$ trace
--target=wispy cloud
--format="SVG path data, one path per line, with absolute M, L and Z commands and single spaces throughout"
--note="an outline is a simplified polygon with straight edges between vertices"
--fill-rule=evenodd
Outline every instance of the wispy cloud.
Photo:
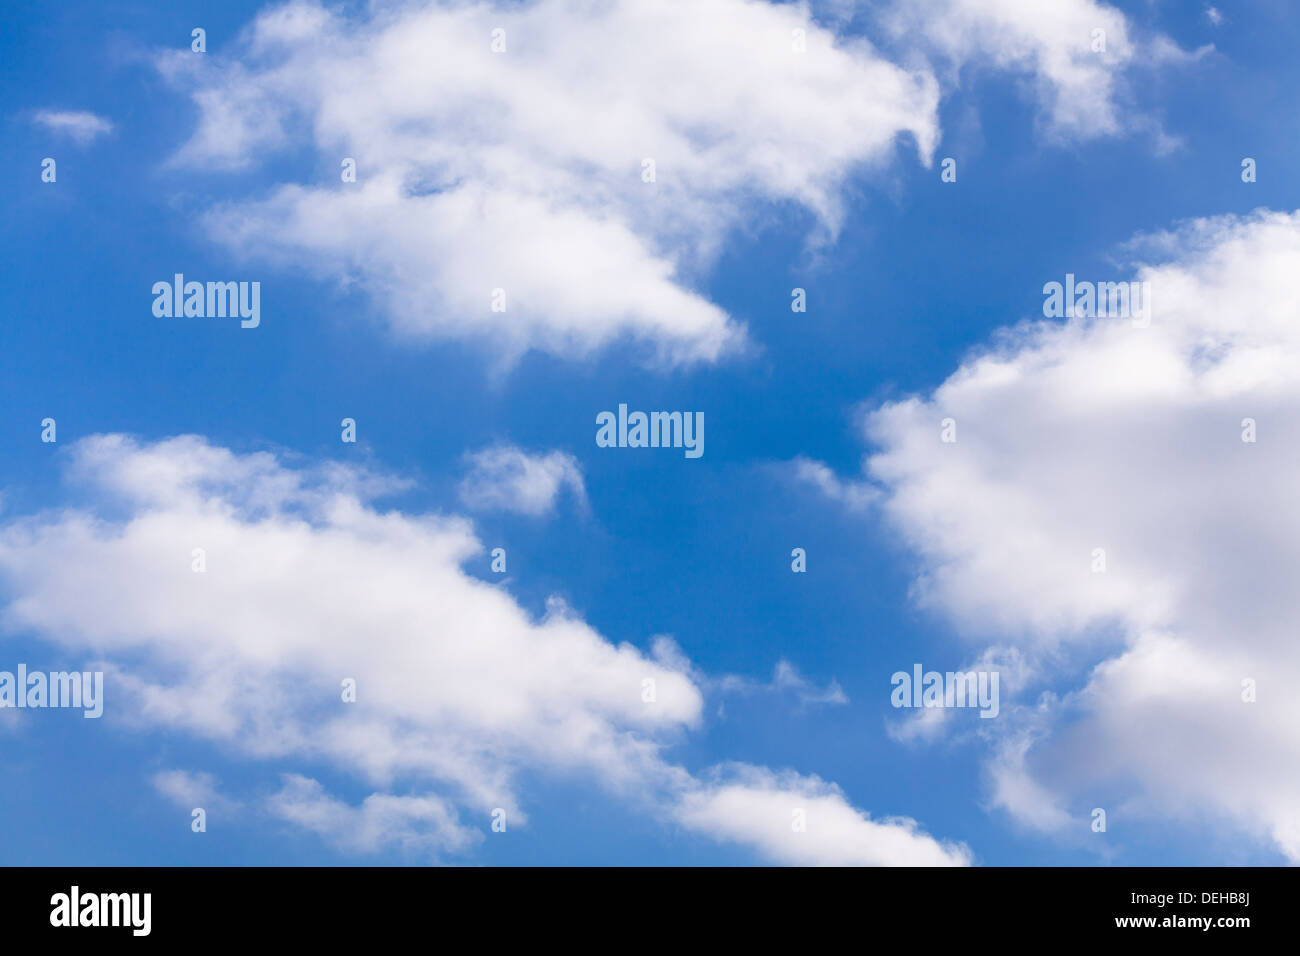
M 1019 0 L 898 0 L 881 8 L 880 17 L 902 46 L 916 46 L 950 68 L 950 85 L 957 86 L 962 68 L 987 66 L 1028 75 L 1038 103 L 1043 132 L 1056 141 L 1079 142 L 1131 132 L 1153 132 L 1158 150 L 1168 144 L 1158 122 L 1136 107 L 1139 69 L 1194 61 L 1210 48 L 1187 54 L 1164 34 L 1143 35 L 1118 7 L 1098 0 L 1053 0 L 1049 3 Z
M 827 497 L 853 511 L 864 511 L 879 498 L 880 492 L 867 481 L 843 479 L 824 463 L 801 457 L 794 460 L 791 464 L 796 481 L 811 485 L 819 490 Z
M 67 111 L 43 110 L 33 114 L 33 122 L 56 134 L 64 136 L 80 144 L 87 144 L 97 137 L 113 132 L 113 124 L 107 119 L 88 111 Z
M 836 679 L 824 687 L 819 687 L 801 674 L 791 662 L 782 658 L 776 665 L 770 682 L 763 682 L 736 675 L 727 675 L 716 682 L 719 689 L 725 692 L 746 694 L 760 692 L 792 694 L 802 705 L 821 704 L 846 705 L 849 701 Z
M 432 795 L 404 796 L 376 793 L 367 796 L 359 806 L 352 806 L 330 795 L 318 781 L 298 774 L 284 774 L 282 789 L 267 801 L 266 807 L 273 816 L 312 832 L 350 852 L 375 853 L 389 847 L 398 847 L 405 851 L 435 858 L 443 853 L 463 851 L 482 839 L 482 832 L 460 824 L 455 808 L 448 802 Z
M 561 493 L 567 488 L 582 510 L 588 507 L 585 485 L 580 467 L 573 456 L 556 450 L 546 454 L 531 454 L 511 445 L 499 445 L 466 455 L 469 470 L 458 488 L 461 501 L 471 510 L 515 512 L 528 515 L 539 516 L 552 512 Z
M 150 779 L 154 789 L 173 804 L 187 810 L 202 808 L 210 812 L 214 810 L 228 812 L 238 807 L 238 802 L 227 797 L 219 792 L 215 777 L 210 773 L 172 769 L 158 772 Z

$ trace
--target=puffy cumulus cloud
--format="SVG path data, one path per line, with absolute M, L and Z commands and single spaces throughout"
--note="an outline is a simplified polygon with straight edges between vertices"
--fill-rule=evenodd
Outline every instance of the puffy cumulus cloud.
M 882 490 L 881 510 L 923 560 L 915 594 L 975 638 L 995 637 L 1025 653 L 1012 684 L 1022 693 L 1048 691 L 1034 703 L 1003 710 L 993 769 L 995 800 L 1035 826 L 1087 832 L 1089 809 L 1099 805 L 1148 818 L 1213 819 L 1300 859 L 1300 650 L 1294 636 L 1300 615 L 1294 572 L 1300 564 L 1300 505 L 1294 490 L 1300 431 L 1300 293 L 1294 270 L 1300 255 L 1300 215 L 1261 211 L 1249 217 L 1200 220 L 1133 244 L 1152 263 L 1137 269 L 1137 279 L 1150 284 L 1150 327 L 1120 317 L 1030 323 L 1006 331 L 992 350 L 971 357 L 931 395 L 886 405 L 867 417 L 867 436 L 876 447 L 866 476 Z M 957 442 L 940 441 L 940 421 L 951 416 L 957 422 Z M 1257 701 L 1243 701 L 1245 680 L 1257 682 Z M 1097 573 L 1095 548 L 1104 550 L 1105 571 Z
M 822 231 L 834 231 L 841 217 L 841 191 L 850 173 L 887 161 L 904 133 L 927 163 L 937 137 L 937 85 L 928 74 L 912 74 L 881 58 L 863 38 L 841 38 L 812 22 L 804 5 L 731 0 L 665 4 L 654 0 L 536 0 L 520 4 L 454 2 L 378 5 L 364 18 L 350 18 L 306 1 L 278 7 L 258 16 L 236 48 L 199 57 L 172 53 L 160 58 L 160 69 L 192 92 L 199 124 L 174 161 L 189 166 L 243 167 L 307 140 L 319 155 L 324 175 L 211 209 L 204 225 L 235 251 L 357 281 L 379 302 L 394 330 L 412 337 L 482 341 L 507 362 L 529 348 L 579 357 L 621 338 L 640 340 L 665 362 L 711 361 L 744 343 L 743 328 L 695 288 L 728 231 L 747 223 L 760 205 L 794 204 L 809 210 Z M 341 158 L 356 159 L 357 182 L 340 182 Z M 504 290 L 506 313 L 490 311 L 494 289 Z M 493 30 L 503 30 L 504 52 L 492 52 Z M 643 182 L 646 159 L 654 161 L 654 182 Z M 795 30 L 804 31 L 806 51 L 795 51 Z
M 958 69 L 967 64 L 1017 71 L 1031 76 L 1049 133 L 1058 138 L 1075 140 L 1117 134 L 1129 129 L 1151 127 L 1152 121 L 1133 108 L 1129 75 L 1133 69 L 1154 64 L 1186 61 L 1207 52 L 1209 47 L 1189 55 L 1162 34 L 1140 42 L 1130 22 L 1119 9 L 1096 0 L 1054 0 L 1049 4 L 1030 0 L 897 0 L 881 14 L 889 30 L 906 44 L 918 43 Z
M 89 143 L 99 136 L 109 134 L 114 128 L 110 120 L 88 111 L 74 111 L 42 110 L 35 113 L 32 118 L 35 123 L 54 133 L 67 137 L 80 144 Z
M 452 516 L 379 511 L 370 499 L 396 487 L 385 479 L 337 466 L 292 465 L 270 453 L 237 454 L 192 435 L 146 444 L 116 434 L 83 439 L 71 452 L 73 474 L 88 485 L 86 505 L 7 520 L 0 528 L 0 577 L 5 591 L 3 625 L 103 659 L 112 717 L 143 729 L 162 727 L 220 742 L 230 753 L 270 763 L 286 772 L 283 789 L 263 804 L 272 815 L 328 837 L 345 849 L 366 853 L 392 845 L 432 854 L 465 852 L 498 806 L 514 825 L 526 821 L 515 781 L 522 769 L 591 777 L 605 792 L 689 826 L 716 817 L 694 813 L 707 786 L 663 757 L 664 748 L 700 722 L 703 698 L 685 658 L 672 642 L 660 637 L 649 655 L 628 644 L 613 645 L 554 599 L 542 619 L 534 619 L 503 589 L 469 576 L 461 565 L 483 551 L 468 521 Z M 375 789 L 360 805 L 348 805 L 293 768 L 294 762 L 327 766 Z M 750 814 L 726 826 L 726 837 L 767 852 L 788 820 Z M 210 777 L 170 771 L 154 779 L 159 791 L 183 802 L 216 792 Z M 932 841 L 907 825 L 884 823 L 863 830 L 894 848 L 912 844 L 928 860 Z M 644 680 L 654 680 L 654 702 L 643 701 Z M 355 681 L 355 702 L 344 702 L 345 681 Z
M 459 486 L 459 497 L 466 507 L 477 510 L 511 511 L 534 516 L 544 515 L 553 511 L 560 494 L 567 488 L 582 509 L 587 507 L 586 489 L 580 466 L 573 456 L 556 450 L 547 454 L 530 454 L 514 446 L 498 445 L 467 455 L 469 471 Z
M 742 765 L 729 765 L 718 770 L 714 781 L 687 795 L 679 812 L 683 823 L 717 838 L 757 844 L 768 857 L 791 865 L 967 866 L 972 858 L 966 846 L 938 841 L 921 832 L 913 819 L 896 817 L 874 821 L 851 805 L 838 788 L 813 777 L 774 773 L 768 770 Z
M 448 782 L 469 802 L 513 807 L 508 769 L 513 761 L 592 767 L 610 778 L 625 776 L 653 754 L 653 738 L 697 723 L 702 700 L 689 679 L 656 663 L 629 645 L 613 646 L 558 605 L 536 622 L 504 591 L 465 574 L 460 564 L 483 550 L 466 521 L 453 517 L 379 512 L 366 504 L 355 488 L 363 482 L 347 473 L 294 471 L 267 454 L 240 456 L 191 436 L 143 446 L 121 436 L 100 436 L 76 446 L 76 468 L 128 508 L 120 523 L 81 510 L 11 523 L 0 537 L 0 567 L 15 596 L 6 609 L 7 623 L 104 656 L 118 668 L 110 679 L 145 721 L 183 727 L 267 758 L 302 752 L 331 758 L 380 783 L 405 774 Z M 656 680 L 657 704 L 651 708 L 640 700 L 643 678 Z M 356 703 L 341 703 L 341 681 L 356 680 Z M 194 549 L 203 549 L 204 573 L 194 572 Z

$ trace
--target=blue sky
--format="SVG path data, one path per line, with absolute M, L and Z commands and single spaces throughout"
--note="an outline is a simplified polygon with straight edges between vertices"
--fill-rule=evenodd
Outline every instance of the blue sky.
M 657 635 L 676 641 L 701 700 L 697 719 L 650 730 L 602 711 L 612 741 L 652 740 L 651 770 L 559 760 L 531 728 L 474 732 L 527 820 L 499 835 L 466 781 L 398 764 L 373 774 L 318 741 L 267 755 L 215 717 L 153 711 L 108 674 L 105 718 L 85 721 L 76 710 L 30 711 L 0 731 L 8 771 L 0 785 L 0 859 L 9 864 L 739 864 L 821 861 L 707 799 L 735 763 L 823 785 L 871 821 L 905 816 L 955 859 L 988 865 L 1294 863 L 1287 744 L 1259 756 L 1277 770 L 1240 782 L 1259 804 L 1152 768 L 1152 756 L 1084 747 L 1088 716 L 1062 714 L 1030 773 L 1067 819 L 1049 826 L 995 785 L 1007 741 L 1035 726 L 1035 700 L 1097 686 L 1091 669 L 1139 645 L 1137 597 L 1072 617 L 1067 638 L 1040 622 L 1072 613 L 1002 602 L 996 615 L 962 595 L 1002 592 L 975 569 L 926 593 L 970 548 L 879 499 L 853 508 L 800 477 L 798 461 L 822 462 L 841 482 L 897 501 L 940 483 L 942 465 L 907 461 L 897 483 L 860 470 L 874 446 L 861 415 L 914 395 L 927 398 L 1003 329 L 1041 317 L 1042 285 L 1070 273 L 1111 281 L 1133 276 L 1124 244 L 1191 219 L 1294 211 L 1298 19 L 1280 2 L 1204 3 L 1071 1 L 1082 22 L 1123 23 L 1132 52 L 1101 68 L 1117 88 L 1063 87 L 1042 50 L 1088 44 L 1051 26 L 1002 51 L 980 4 L 815 5 L 816 30 L 855 56 L 926 75 L 934 83 L 933 157 L 920 156 L 914 131 L 890 132 L 879 147 L 822 118 L 847 157 L 808 174 L 842 214 L 835 226 L 767 181 L 713 188 L 707 154 L 653 213 L 611 201 L 604 211 L 679 266 L 676 284 L 746 329 L 747 346 L 681 361 L 657 359 L 655 324 L 604 333 L 599 309 L 582 327 L 591 347 L 544 337 L 568 304 L 537 297 L 537 336 L 514 355 L 497 333 L 444 334 L 444 315 L 462 310 L 457 288 L 415 310 L 430 336 L 403 334 L 392 315 L 426 296 L 418 244 L 384 245 L 382 212 L 331 248 L 255 208 L 284 185 L 341 190 L 331 121 L 362 141 L 375 132 L 362 115 L 341 120 L 309 96 L 294 104 L 281 142 L 252 141 L 234 169 L 220 150 L 176 160 L 200 129 L 236 130 L 202 113 L 196 89 L 254 111 L 236 85 L 245 80 L 263 97 L 288 99 L 242 38 L 263 4 L 7 4 L 2 32 L 5 214 L 0 221 L 0 284 L 6 301 L 0 382 L 5 669 L 88 669 L 98 661 L 163 687 L 217 659 L 186 656 L 184 600 L 153 603 L 171 579 L 131 577 L 124 590 L 86 581 L 86 618 L 49 605 L 52 594 L 79 599 L 78 573 L 43 535 L 77 512 L 96 516 L 102 555 L 112 556 L 117 525 L 170 504 L 115 500 L 94 477 L 123 462 L 77 454 L 79 440 L 124 433 L 141 449 L 186 434 L 239 456 L 268 452 L 290 471 L 336 461 L 406 480 L 377 510 L 466 516 L 484 550 L 462 560 L 463 575 L 504 591 L 536 623 L 556 595 L 601 639 L 649 658 Z M 960 712 L 935 739 L 905 741 L 889 695 L 895 670 L 965 668 L 988 646 L 1015 646 L 1042 663 L 1022 685 L 1005 678 L 997 731 Z M 460 495 L 473 452 L 499 446 L 572 456 L 587 497 L 561 492 L 542 515 L 468 507 Z M 448 801 L 463 841 L 419 814 L 411 839 L 385 816 L 367 841 L 347 841 L 348 816 L 285 810 L 288 773 L 353 809 L 374 793 Z M 174 275 L 261 282 L 261 324 L 154 317 L 150 286 Z M 623 402 L 634 409 L 703 411 L 706 454 L 596 447 L 594 416 Z M 969 508 L 1022 527 L 993 494 L 1029 474 L 1008 457 L 971 478 Z M 509 4 L 483 22 L 510 22 L 511 56 L 530 57 L 529 23 L 584 18 L 575 7 L 546 5 L 515 28 Z M 79 139 L 42 118 L 43 111 L 92 113 L 112 127 Z M 968 15 L 977 50 L 950 46 L 923 25 Z M 480 134 L 442 120 L 418 131 L 452 153 Z M 770 134 L 790 164 L 812 163 L 793 119 Z M 517 154 L 583 181 L 578 163 L 541 154 L 528 138 Z M 338 15 L 343 36 L 366 38 L 367 11 L 349 3 Z M 338 65 L 293 38 L 306 79 Z M 267 244 L 222 239 L 232 208 Z M 361 179 L 402 162 L 377 146 L 359 164 Z M 294 684 L 275 719 L 314 720 Z M 486 191 L 514 186 L 519 166 L 483 173 Z M 437 98 L 483 111 L 469 81 Z M 744 153 L 751 129 L 706 130 Z M 777 687 L 772 673 L 785 660 L 807 683 Z M 629 146 L 627 190 L 639 189 L 640 144 Z M 437 622 L 442 594 L 407 595 Z M 207 832 L 190 831 L 194 800 L 207 800 Z M 508 573 L 493 575 L 486 550 L 507 548 Z M 527 102 L 489 140 L 509 143 Z M 1107 832 L 1090 831 L 1089 810 L 1108 806 Z M 1061 514 L 1083 506 L 1045 482 Z M 303 609 L 271 581 L 287 621 Z M 790 312 L 791 288 L 807 289 L 808 312 Z M 357 444 L 339 442 L 343 417 L 358 422 Z M 958 182 L 940 182 L 942 158 L 957 158 Z M 57 419 L 57 444 L 39 441 L 43 418 Z M 679 811 L 683 791 L 706 802 L 699 814 Z M 807 549 L 808 572 L 791 573 L 793 547 Z M 1257 160 L 1258 181 L 1242 183 L 1241 158 Z M 720 22 L 756 5 L 717 3 Z M 57 182 L 41 182 L 42 158 L 57 159 Z M 206 53 L 189 51 L 194 26 L 206 29 Z M 610 271 L 593 280 L 618 291 L 623 276 Z M 1167 253 L 1195 273 L 1195 251 Z M 809 700 L 837 683 L 843 701 Z M 191 76 L 177 57 L 207 58 Z M 1162 36 L 1180 55 L 1154 56 Z M 148 640 L 127 634 L 148 619 Z

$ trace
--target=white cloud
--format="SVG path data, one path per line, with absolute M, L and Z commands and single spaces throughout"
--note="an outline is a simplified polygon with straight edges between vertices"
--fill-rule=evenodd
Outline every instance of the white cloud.
M 818 688 L 800 674 L 795 666 L 787 660 L 780 660 L 774 670 L 773 685 L 778 690 L 794 693 L 802 703 L 846 704 L 848 700 L 838 682 L 833 680 L 826 688 Z
M 686 796 L 680 811 L 681 822 L 721 840 L 730 839 L 758 845 L 771 859 L 794 865 L 950 866 L 970 864 L 972 856 L 964 846 L 937 841 L 919 830 L 914 820 L 896 817 L 875 821 L 849 804 L 839 789 L 814 777 L 780 774 L 754 767 L 730 766 L 720 772 L 716 781 Z M 804 828 L 796 829 L 796 819 Z
M 197 128 L 172 161 L 186 167 L 246 168 L 307 144 L 317 158 L 310 176 L 212 207 L 203 218 L 204 232 L 248 260 L 300 269 L 366 292 L 392 331 L 410 341 L 474 341 L 506 367 L 530 349 L 577 359 L 626 340 L 660 363 L 712 362 L 746 348 L 746 328 L 700 291 L 729 234 L 758 227 L 779 208 L 805 210 L 814 242 L 832 238 L 842 221 L 847 183 L 864 170 L 881 169 L 908 143 L 927 166 L 938 141 L 939 84 L 928 68 L 904 70 L 881 55 L 864 36 L 840 34 L 813 19 L 806 4 L 735 0 L 488 3 L 423 0 L 350 17 L 312 2 L 294 2 L 263 12 L 232 47 L 200 57 L 174 50 L 159 57 L 160 70 L 190 94 L 199 112 Z M 1022 72 L 1035 82 L 1051 134 L 1072 139 L 1154 128 L 1162 149 L 1172 142 L 1131 106 L 1129 70 L 1187 57 L 1164 36 L 1141 47 L 1122 12 L 1094 0 L 911 0 L 885 8 L 878 17 L 909 64 L 930 56 L 958 71 L 966 64 Z M 850 8 L 816 5 L 825 21 L 843 30 Z M 340 182 L 340 162 L 356 162 L 356 182 Z M 504 30 L 505 52 L 492 52 L 493 30 Z M 1095 29 L 1105 30 L 1105 51 L 1092 50 Z M 641 180 L 646 159 L 654 160 L 655 182 Z M 795 31 L 804 31 L 806 50 L 795 50 Z
M 537 623 L 503 591 L 466 574 L 460 565 L 484 552 L 469 524 L 460 518 L 375 511 L 357 495 L 363 483 L 345 470 L 290 470 L 267 454 L 239 456 L 190 436 L 142 446 L 122 436 L 101 436 L 76 445 L 76 473 L 116 498 L 128 517 L 116 524 L 94 513 L 66 511 L 46 521 L 14 522 L 0 534 L 0 571 L 14 587 L 6 622 L 74 646 L 89 647 L 113 661 L 140 654 L 149 666 L 119 667 L 108 678 L 144 721 L 189 729 L 262 757 L 310 753 L 339 762 L 377 784 L 408 775 L 449 783 L 471 804 L 514 807 L 509 768 L 519 761 L 593 769 L 612 779 L 626 778 L 655 752 L 654 738 L 697 723 L 702 700 L 692 683 L 628 646 L 609 644 L 558 605 Z M 641 702 L 641 680 L 657 682 L 657 706 Z M 357 703 L 340 702 L 342 680 L 357 680 Z M 205 550 L 206 573 L 191 571 L 194 548 Z
M 171 769 L 157 772 L 150 780 L 157 792 L 179 807 L 188 811 L 200 807 L 210 813 L 215 810 L 229 812 L 239 805 L 219 792 L 216 780 L 211 773 Z
M 1294 279 L 1300 253 L 1300 214 L 1258 213 L 1250 217 L 1198 220 L 1132 247 L 1163 261 L 1137 270 L 1155 303 L 1149 328 L 1121 318 L 1029 323 L 1003 334 L 996 349 L 972 357 L 931 395 L 886 405 L 868 419 L 867 436 L 879 450 L 869 460 L 869 478 L 884 490 L 881 508 L 924 560 L 915 592 L 922 603 L 946 612 L 972 639 L 995 637 L 1024 651 L 1023 693 L 1058 682 L 1068 691 L 1039 705 L 1005 709 L 996 723 L 1005 736 L 993 766 L 996 801 L 1036 826 L 1087 832 L 1087 814 L 1097 805 L 1146 819 L 1217 820 L 1300 861 L 1300 755 L 1300 652 L 1293 635 L 1300 620 L 1300 594 L 1292 579 L 1300 561 L 1300 512 L 1294 487 L 1294 449 L 1300 445 L 1300 290 Z M 956 419 L 958 442 L 940 442 L 940 420 Z M 1242 680 L 1258 681 L 1258 702 L 1242 702 Z M 1244 418 L 1257 422 L 1258 442 L 1242 442 Z M 1105 573 L 1092 572 L 1096 547 L 1105 551 Z
M 580 466 L 571 455 L 556 451 L 543 455 L 529 454 L 514 446 L 498 445 L 467 455 L 470 469 L 460 485 L 459 492 L 462 503 L 472 510 L 512 511 L 537 516 L 552 512 L 561 493 L 567 488 L 582 509 L 587 507 L 586 489 Z
M 848 699 L 838 682 L 833 679 L 826 687 L 819 687 L 800 673 L 794 664 L 782 658 L 776 663 L 770 683 L 762 683 L 736 675 L 727 675 L 716 682 L 718 687 L 725 692 L 741 693 L 768 692 L 792 694 L 802 705 L 817 704 L 848 704 Z
M 194 95 L 199 127 L 174 159 L 184 165 L 234 168 L 262 162 L 279 150 L 307 141 L 319 155 L 321 176 L 213 209 L 204 225 L 234 250 L 357 282 L 376 299 L 394 330 L 411 338 L 483 341 L 508 363 L 529 348 L 580 357 L 620 339 L 638 340 L 668 362 L 711 361 L 744 345 L 744 329 L 696 288 L 729 231 L 752 224 L 757 210 L 790 203 L 808 209 L 823 234 L 838 227 L 843 185 L 856 170 L 888 162 L 904 134 L 927 163 L 936 137 L 937 86 L 929 75 L 909 73 L 884 60 L 862 39 L 842 39 L 812 23 L 801 5 L 729 0 L 693 2 L 540 0 L 525 4 L 411 3 L 350 20 L 312 3 L 294 3 L 262 14 L 235 50 L 165 55 L 159 66 Z M 343 157 L 357 160 L 357 183 L 339 182 Z M 492 290 L 506 290 L 506 313 L 490 311 Z M 506 53 L 491 52 L 491 33 L 505 30 Z M 646 158 L 655 160 L 655 183 L 641 181 Z M 807 51 L 792 48 L 795 29 L 806 30 Z
M 456 810 L 448 802 L 432 796 L 396 796 L 377 792 L 366 797 L 359 807 L 353 807 L 329 795 L 318 781 L 296 774 L 285 774 L 282 789 L 268 800 L 267 806 L 272 815 L 316 834 L 350 852 L 371 853 L 395 846 L 409 852 L 433 856 L 464 851 L 483 839 L 480 832 L 460 824 Z
M 43 110 L 36 113 L 33 118 L 34 122 L 55 133 L 66 136 L 78 143 L 83 144 L 90 142 L 98 136 L 110 133 L 113 128 L 112 122 L 89 111 L 69 111 Z
M 958 69 L 967 64 L 986 65 L 1031 76 L 1050 136 L 1069 140 L 1082 140 L 1153 127 L 1153 122 L 1133 107 L 1130 71 L 1147 64 L 1189 57 L 1167 38 L 1157 35 L 1146 45 L 1135 38 L 1133 26 L 1119 9 L 1096 0 L 952 0 L 898 0 L 881 15 L 891 32 L 906 44 L 921 38 L 923 46 Z
M 984 718 L 972 709 L 945 707 L 898 708 L 895 719 L 886 722 L 886 731 L 890 738 L 905 744 L 930 743 L 961 728 L 965 736 L 988 736 L 990 718 Z M 1003 694 L 1009 697 L 1042 677 L 1034 662 L 1016 646 L 989 646 L 977 658 L 952 669 L 956 672 L 997 674 L 998 684 L 993 700 L 1000 709 Z
M 866 482 L 843 480 L 823 463 L 800 457 L 792 462 L 794 480 L 812 485 L 824 495 L 837 501 L 852 511 L 863 511 L 876 501 L 878 490 Z
M 104 659 L 112 721 L 189 732 L 285 771 L 285 787 L 268 804 L 272 813 L 358 852 L 382 849 L 386 839 L 423 853 L 461 853 L 500 806 L 513 826 L 527 821 L 515 780 L 523 769 L 591 778 L 608 793 L 690 827 L 716 819 L 704 785 L 663 757 L 664 748 L 701 722 L 702 696 L 679 649 L 661 638 L 648 656 L 629 644 L 612 645 L 554 599 L 543 619 L 535 620 L 501 587 L 471 577 L 462 566 L 484 554 L 468 522 L 457 517 L 376 510 L 367 499 L 392 487 L 381 478 L 340 467 L 292 467 L 269 453 L 238 455 L 191 435 L 150 444 L 110 434 L 82 440 L 72 449 L 73 473 L 88 484 L 93 506 L 10 519 L 0 527 L 0 574 L 7 597 L 4 625 Z M 837 826 L 856 833 L 862 862 L 901 859 L 910 844 L 921 861 L 932 858 L 934 841 L 907 823 L 867 823 L 838 796 L 821 794 Z M 358 807 L 345 804 L 292 767 L 298 762 L 327 765 L 375 789 Z M 785 821 L 747 814 L 725 825 L 725 837 L 770 852 Z M 212 787 L 209 777 L 171 774 L 154 780 L 163 791 L 186 799 Z M 356 680 L 356 702 L 341 700 L 344 680 Z M 195 548 L 204 549 L 205 572 L 194 572 Z M 655 700 L 642 700 L 646 678 L 654 680 Z M 813 784 L 786 777 L 801 795 Z M 868 850 L 878 836 L 887 845 L 877 854 Z

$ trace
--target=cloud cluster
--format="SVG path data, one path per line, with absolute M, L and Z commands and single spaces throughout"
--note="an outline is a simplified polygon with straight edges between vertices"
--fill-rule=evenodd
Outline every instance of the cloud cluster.
M 1188 54 L 1162 34 L 1139 42 L 1127 17 L 1118 8 L 1092 0 L 1054 0 L 1050 4 L 1031 0 L 899 0 L 881 13 L 888 30 L 903 44 L 919 47 L 955 72 L 968 65 L 986 65 L 1027 76 L 1040 108 L 1045 132 L 1054 139 L 1078 141 L 1152 126 L 1152 122 L 1134 107 L 1132 72 L 1141 67 L 1188 60 L 1209 50 Z
M 538 0 L 517 4 L 449 0 L 377 5 L 353 17 L 310 0 L 297 0 L 259 14 L 238 42 L 200 57 L 174 50 L 158 57 L 158 68 L 193 98 L 198 125 L 172 161 L 189 168 L 236 169 L 265 166 L 278 154 L 308 146 L 316 162 L 298 178 L 215 205 L 204 215 L 204 231 L 239 255 L 363 288 L 393 331 L 408 341 L 457 340 L 477 343 L 506 366 L 531 349 L 577 359 L 625 339 L 662 364 L 710 362 L 746 347 L 746 326 L 709 299 L 701 287 L 729 235 L 783 209 L 803 209 L 815 241 L 836 234 L 853 176 L 888 165 L 903 141 L 928 165 L 939 138 L 937 67 L 1005 69 L 1031 78 L 1051 136 L 1074 141 L 1155 125 L 1131 107 L 1131 69 L 1187 56 L 1162 36 L 1140 47 L 1124 14 L 1096 0 L 1027 3 L 1016 0 L 907 0 L 874 11 L 867 26 L 887 40 L 898 65 L 847 25 L 851 7 L 731 0 L 662 3 L 657 0 Z M 343 163 L 353 163 L 355 181 L 343 181 Z
M 800 5 L 724 0 L 679 4 L 626 0 L 593 5 L 569 0 L 537 0 L 526 4 L 418 3 L 377 8 L 364 18 L 348 18 L 312 2 L 295 2 L 260 15 L 237 48 L 200 58 L 176 53 L 161 57 L 160 69 L 192 91 L 199 126 L 174 160 L 189 166 L 244 167 L 304 140 L 318 152 L 326 177 L 278 185 L 267 195 L 213 208 L 206 223 L 213 235 L 244 254 L 293 263 L 358 282 L 377 299 L 394 330 L 409 336 L 483 341 L 509 359 L 530 348 L 577 357 L 624 337 L 646 342 L 665 362 L 711 360 L 743 344 L 744 329 L 694 287 L 727 233 L 748 221 L 757 203 L 802 205 L 827 230 L 839 223 L 842 186 L 852 171 L 887 160 L 904 133 L 927 161 L 937 136 L 935 82 L 886 62 L 863 40 L 841 39 L 813 23 Z M 357 182 L 341 182 L 342 159 L 356 159 Z M 491 311 L 494 289 L 505 291 L 505 313 Z
M 607 641 L 555 599 L 537 621 L 504 590 L 465 572 L 484 550 L 462 517 L 377 510 L 369 498 L 391 488 L 384 480 L 343 467 L 292 466 L 269 453 L 239 455 L 190 435 L 145 445 L 120 435 L 104 435 L 74 445 L 72 467 L 94 504 L 9 520 L 0 527 L 0 576 L 6 596 L 3 625 L 101 659 L 112 691 L 109 723 L 189 732 L 285 773 L 283 790 L 262 802 L 265 810 L 355 851 L 396 845 L 424 853 L 459 853 L 470 849 L 498 807 L 514 827 L 527 821 L 517 779 L 524 770 L 589 779 L 614 797 L 712 836 L 770 850 L 769 829 L 788 829 L 790 812 L 715 827 L 716 813 L 701 810 L 739 785 L 724 774 L 701 781 L 666 759 L 665 749 L 700 722 L 703 698 L 679 650 L 661 638 L 649 653 Z M 939 845 L 909 822 L 873 821 L 818 785 L 812 823 L 856 841 L 858 862 L 903 861 L 910 845 L 927 860 Z M 323 762 L 374 790 L 359 806 L 348 805 L 296 768 Z M 171 772 L 155 778 L 160 792 L 184 802 L 215 793 L 210 776 Z M 799 783 L 786 796 L 799 801 L 810 792 Z M 965 849 L 945 846 L 942 852 L 964 862 Z M 355 702 L 345 701 L 348 681 L 355 682 Z M 765 802 L 777 799 L 772 786 L 762 786 Z
M 945 613 L 973 640 L 993 639 L 1024 653 L 1022 672 L 1011 681 L 1024 703 L 1001 717 L 992 774 L 995 801 L 1036 827 L 1085 833 L 1093 806 L 1140 818 L 1220 819 L 1300 862 L 1300 699 L 1291 691 L 1300 681 L 1300 596 L 1291 577 L 1300 559 L 1300 505 L 1294 491 L 1295 449 L 1300 446 L 1300 293 L 1293 278 L 1300 249 L 1300 214 L 1260 212 L 1250 217 L 1197 220 L 1166 234 L 1143 237 L 1131 250 L 1156 263 L 1137 268 L 1137 279 L 1149 283 L 1154 312 L 1149 327 L 1118 318 L 1026 323 L 1005 332 L 991 349 L 971 357 L 932 394 L 886 405 L 867 417 L 866 436 L 874 447 L 865 478 L 880 491 L 882 512 L 923 560 L 916 598 Z M 957 442 L 941 442 L 941 420 L 955 419 Z

